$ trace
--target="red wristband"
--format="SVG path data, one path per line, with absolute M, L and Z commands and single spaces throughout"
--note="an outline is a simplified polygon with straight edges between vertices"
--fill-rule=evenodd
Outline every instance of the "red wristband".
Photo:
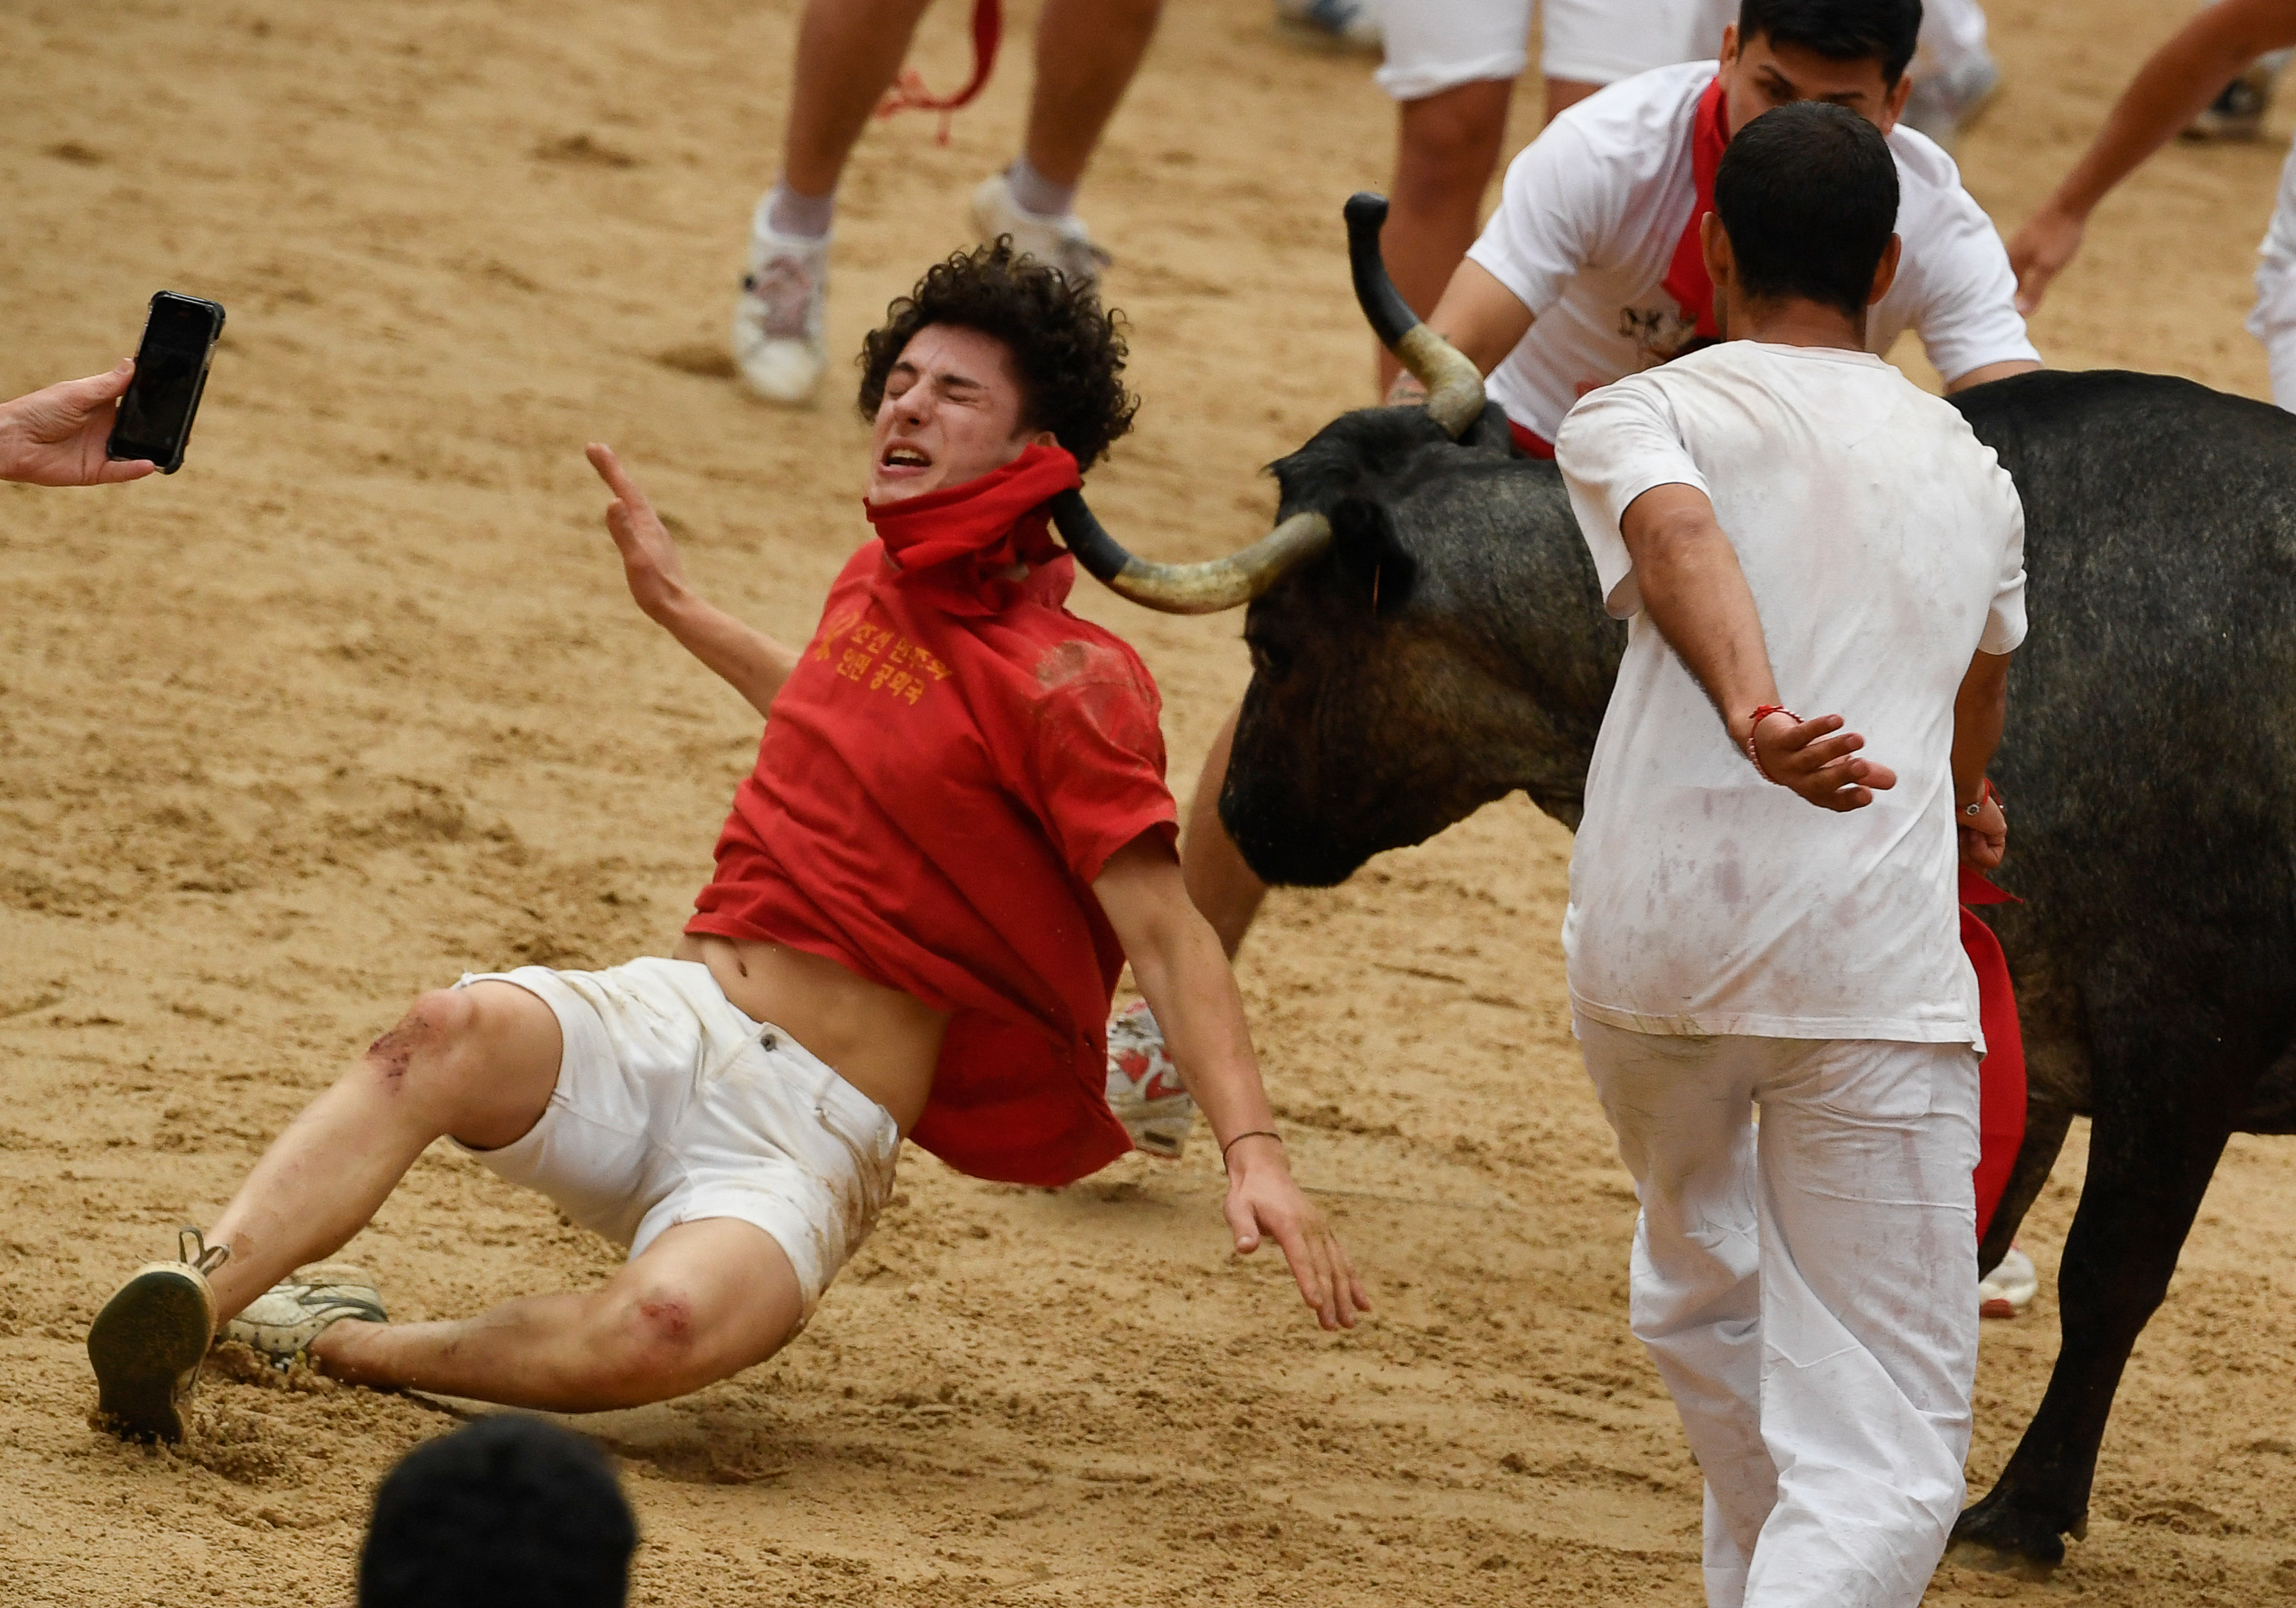
M 1775 784 L 1782 784 L 1766 770 L 1759 753 L 1755 735 L 1760 723 L 1771 715 L 1784 715 L 1799 725 L 1801 718 L 1782 705 L 1767 704 L 1758 707 L 1752 711 L 1746 747 L 1751 760 L 1759 774 L 1763 779 Z

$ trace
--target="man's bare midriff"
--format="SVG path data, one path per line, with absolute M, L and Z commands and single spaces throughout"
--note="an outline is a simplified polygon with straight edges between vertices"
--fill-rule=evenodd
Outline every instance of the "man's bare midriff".
M 776 1026 L 890 1113 L 904 1136 L 914 1127 L 927 1100 L 947 1017 L 905 994 L 866 980 L 833 961 L 773 943 L 688 933 L 680 939 L 674 957 L 705 964 L 730 1002 L 754 1020 Z

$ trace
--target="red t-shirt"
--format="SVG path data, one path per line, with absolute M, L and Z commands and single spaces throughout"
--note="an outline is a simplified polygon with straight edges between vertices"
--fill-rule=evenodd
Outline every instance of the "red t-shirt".
M 829 958 L 950 1015 L 930 1098 L 911 1137 L 950 1164 L 975 1177 L 1057 1185 L 1099 1169 L 1130 1146 L 1105 1103 L 1105 1021 L 1124 956 L 1089 885 L 1113 853 L 1145 832 L 1177 833 L 1152 678 L 1128 644 L 1065 610 L 1074 564 L 1043 540 L 1041 515 L 1020 547 L 1040 560 L 1023 582 L 985 581 L 964 562 L 902 571 L 875 539 L 854 554 L 831 590 L 817 635 L 773 703 L 753 775 L 740 786 L 717 849 L 717 877 L 699 896 L 686 931 L 778 943 Z M 961 521 L 964 501 L 1015 490 L 1016 478 L 1002 472 L 933 497 Z M 1013 466 L 1022 497 L 1060 465 L 1026 459 Z

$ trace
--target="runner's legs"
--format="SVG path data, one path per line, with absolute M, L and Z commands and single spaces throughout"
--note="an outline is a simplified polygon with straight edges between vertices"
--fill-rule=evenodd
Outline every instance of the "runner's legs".
M 764 1360 L 777 1351 L 798 1326 L 803 1308 L 799 1280 L 787 1255 L 774 1237 L 750 1222 L 710 1217 L 668 1227 L 598 1290 L 521 1298 L 463 1320 L 398 1325 L 340 1320 L 313 1341 L 310 1350 L 331 1377 L 370 1386 L 414 1388 L 529 1408 L 580 1413 L 635 1406 L 685 1394 Z
M 376 1041 L 269 1146 L 206 1236 L 208 1244 L 230 1244 L 231 1259 L 210 1276 L 219 1319 L 228 1319 L 293 1269 L 331 1255 L 366 1225 L 427 1144 L 448 1135 L 480 1149 L 510 1144 L 532 1128 L 545 1110 L 558 1077 L 562 1054 L 560 1028 L 549 1007 L 523 989 L 491 983 L 423 995 L 397 1026 Z
M 1154 33 L 1162 0 L 1047 0 L 1038 23 L 1036 45 L 1036 72 L 1023 152 L 1031 168 L 1052 184 L 1072 188 L 1078 183 L 1104 129 L 1137 70 Z
M 1399 105 L 1397 160 L 1382 250 L 1390 273 L 1406 302 L 1423 316 L 1431 313 L 1449 279 L 1478 234 L 1481 200 L 1498 162 L 1514 80 L 1498 78 L 1459 84 Z M 1393 355 L 1376 343 L 1378 396 L 1383 398 L 1400 367 Z
M 784 142 L 782 182 L 802 197 L 824 197 L 835 191 L 847 159 L 879 102 L 897 78 L 928 0 L 810 0 L 800 24 L 790 111 Z

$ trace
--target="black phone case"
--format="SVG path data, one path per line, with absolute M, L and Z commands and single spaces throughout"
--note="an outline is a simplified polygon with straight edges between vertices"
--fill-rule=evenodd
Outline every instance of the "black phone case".
M 211 320 L 197 380 L 171 453 L 163 459 L 154 459 L 160 472 L 172 475 L 181 468 L 211 366 L 213 356 L 226 322 L 226 313 L 219 302 L 164 291 L 154 293 L 148 306 L 145 334 L 137 346 L 137 365 L 141 373 L 152 322 L 163 303 L 175 303 L 202 309 Z M 107 455 L 115 459 L 146 455 L 121 451 L 117 424 L 107 446 Z

